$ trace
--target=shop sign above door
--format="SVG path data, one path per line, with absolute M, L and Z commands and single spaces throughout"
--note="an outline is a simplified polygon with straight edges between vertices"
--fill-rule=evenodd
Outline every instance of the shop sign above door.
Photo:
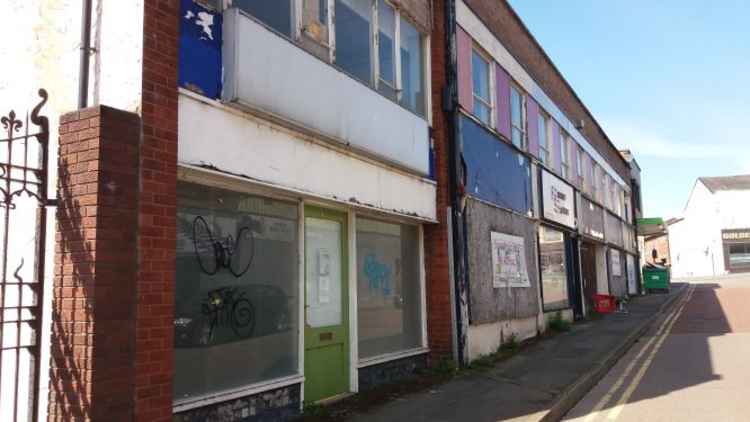
M 575 228 L 574 202 L 574 193 L 572 187 L 560 179 L 545 170 L 542 170 L 542 193 L 543 215 L 545 219 L 567 226 L 571 228 Z

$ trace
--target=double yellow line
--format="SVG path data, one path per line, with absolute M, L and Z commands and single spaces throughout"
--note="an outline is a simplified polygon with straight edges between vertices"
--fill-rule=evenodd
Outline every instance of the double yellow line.
M 636 356 L 630 362 L 623 372 L 615 382 L 586 417 L 583 422 L 590 422 L 598 418 L 605 406 L 612 401 L 616 393 L 623 385 L 630 374 L 639 363 L 644 355 L 655 342 L 655 346 L 650 352 L 645 360 L 641 362 L 637 372 L 613 407 L 610 410 L 607 415 L 607 420 L 612 421 L 616 420 L 625 405 L 639 384 L 652 363 L 654 358 L 661 347 L 664 341 L 670 333 L 675 323 L 682 313 L 685 306 L 689 301 L 693 294 L 695 287 L 690 285 L 687 292 L 680 301 L 679 303 L 664 320 L 659 327 L 656 334 L 644 345 Z

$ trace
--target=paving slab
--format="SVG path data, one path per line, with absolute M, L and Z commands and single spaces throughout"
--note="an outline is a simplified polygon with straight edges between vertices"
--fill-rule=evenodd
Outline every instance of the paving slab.
M 429 421 L 527 421 L 558 420 L 571 408 L 596 384 L 639 337 L 644 334 L 652 322 L 669 307 L 684 290 L 684 284 L 675 284 L 669 294 L 657 294 L 634 298 L 628 305 L 629 314 L 610 314 L 597 319 L 573 325 L 570 331 L 537 341 L 514 356 L 483 371 L 467 371 L 447 382 L 425 391 L 408 395 L 365 412 L 352 414 L 350 420 L 369 422 L 402 421 L 416 422 Z

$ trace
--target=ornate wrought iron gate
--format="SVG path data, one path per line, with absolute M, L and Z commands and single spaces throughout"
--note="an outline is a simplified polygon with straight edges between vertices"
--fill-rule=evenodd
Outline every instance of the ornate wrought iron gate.
M 54 204 L 47 197 L 49 132 L 48 118 L 40 115 L 40 111 L 47 101 L 48 93 L 42 89 L 38 91 L 41 101 L 21 120 L 13 110 L 0 118 L 4 133 L 0 135 L 0 208 L 2 215 L 0 226 L 0 243 L 2 250 L 0 289 L 0 420 L 6 421 L 37 420 L 40 365 L 46 230 L 46 206 Z

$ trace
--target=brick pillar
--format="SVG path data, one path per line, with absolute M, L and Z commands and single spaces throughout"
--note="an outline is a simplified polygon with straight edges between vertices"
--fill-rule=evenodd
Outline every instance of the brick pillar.
M 54 276 L 50 381 L 49 420 L 130 420 L 133 405 L 134 311 L 136 296 L 136 239 L 140 119 L 137 115 L 105 107 L 95 107 L 67 114 L 60 118 L 58 198 Z
M 171 421 L 173 396 L 172 379 L 173 374 L 174 294 L 176 262 L 176 217 L 178 73 L 179 0 L 149 0 L 144 3 L 142 102 L 141 188 L 139 192 L 138 231 L 139 268 L 138 279 L 139 296 L 136 321 L 136 366 L 135 420 L 140 421 Z
M 439 224 L 425 225 L 425 250 L 426 254 L 428 339 L 433 361 L 451 357 L 452 349 L 452 335 L 449 257 L 447 211 L 450 204 L 449 161 L 449 133 L 448 116 L 443 110 L 443 92 L 447 85 L 446 68 L 446 55 L 444 2 L 433 2 L 433 30 L 431 38 L 431 46 L 433 139 L 435 152 L 435 175 L 437 182 L 437 216 Z

